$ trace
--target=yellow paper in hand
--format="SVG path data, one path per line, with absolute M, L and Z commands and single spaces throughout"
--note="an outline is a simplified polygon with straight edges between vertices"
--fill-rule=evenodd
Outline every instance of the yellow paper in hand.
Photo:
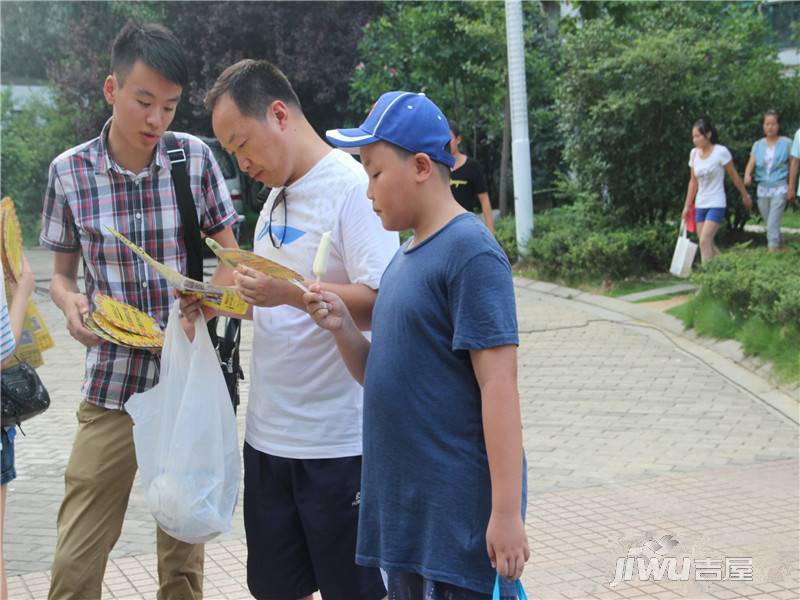
M 289 268 L 251 252 L 245 250 L 229 248 L 225 248 L 210 238 L 206 238 L 206 243 L 220 260 L 229 267 L 234 268 L 241 264 L 275 278 L 289 280 L 303 281 L 303 276 Z
M 54 343 L 52 338 L 41 315 L 32 300 L 29 300 L 27 307 L 27 317 L 31 324 L 33 337 L 40 351 L 43 352 L 53 347 Z
M 163 333 L 141 335 L 127 331 L 119 327 L 109 320 L 102 313 L 96 312 L 90 316 L 95 324 L 109 336 L 124 345 L 136 348 L 158 348 L 163 347 L 164 339 Z
M 2 234 L 2 245 L 0 249 L 2 256 L 3 268 L 7 279 L 17 283 L 22 277 L 23 253 L 22 234 L 14 203 L 9 197 L 5 197 L 0 203 L 0 234 Z

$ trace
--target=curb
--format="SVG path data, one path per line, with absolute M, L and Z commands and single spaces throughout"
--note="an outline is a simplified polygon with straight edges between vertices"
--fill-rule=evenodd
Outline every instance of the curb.
M 685 329 L 682 322 L 673 316 L 647 308 L 645 304 L 633 304 L 614 298 L 597 295 L 551 283 L 515 276 L 514 281 L 516 287 L 556 298 L 562 302 L 577 304 L 576 308 L 606 319 L 623 323 L 631 320 L 648 325 L 662 332 L 679 348 L 705 363 L 725 378 L 777 412 L 790 421 L 796 424 L 800 423 L 800 385 L 790 387 L 775 383 L 771 366 L 755 358 L 745 356 L 739 343 L 734 340 L 720 340 L 698 336 L 691 330 Z

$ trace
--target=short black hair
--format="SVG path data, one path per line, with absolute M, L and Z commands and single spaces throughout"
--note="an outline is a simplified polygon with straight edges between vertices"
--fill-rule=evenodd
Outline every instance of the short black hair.
M 211 112 L 223 94 L 229 93 L 242 115 L 258 119 L 264 119 L 266 108 L 277 99 L 302 111 L 300 102 L 291 84 L 286 76 L 278 67 L 266 60 L 243 59 L 225 69 L 219 76 L 205 97 L 205 107 Z
M 439 162 L 431 158 L 432 162 L 443 181 L 448 182 L 450 181 L 451 170 L 449 166 Z M 394 150 L 398 157 L 404 160 L 414 156 L 415 154 L 397 145 L 387 142 L 383 142 L 385 143 Z
M 151 23 L 141 24 L 130 18 L 114 40 L 111 51 L 111 71 L 118 77 L 120 85 L 124 85 L 124 80 L 137 60 L 141 60 L 147 66 L 157 71 L 167 79 L 185 88 L 188 84 L 188 70 L 183 49 L 175 36 L 163 26 Z
M 770 116 L 774 117 L 777 122 L 780 123 L 780 119 L 778 114 L 776 110 L 772 109 L 769 109 L 764 112 L 764 114 L 762 119 L 762 123 L 769 116 Z

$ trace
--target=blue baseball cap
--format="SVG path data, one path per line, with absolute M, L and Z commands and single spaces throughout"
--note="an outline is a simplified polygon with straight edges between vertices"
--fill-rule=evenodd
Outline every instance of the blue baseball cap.
M 327 130 L 326 137 L 333 145 L 355 153 L 360 147 L 381 141 L 396 145 L 412 153 L 427 153 L 431 159 L 452 168 L 456 162 L 454 156 L 447 151 L 450 141 L 450 131 L 447 119 L 437 105 L 421 93 L 393 91 L 382 95 L 375 104 L 364 122 L 357 128 Z

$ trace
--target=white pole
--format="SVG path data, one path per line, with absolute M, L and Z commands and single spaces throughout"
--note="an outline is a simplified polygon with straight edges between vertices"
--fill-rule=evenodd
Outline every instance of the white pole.
M 517 244 L 520 255 L 524 257 L 527 253 L 527 245 L 534 227 L 533 216 L 532 185 L 527 105 L 527 92 L 525 74 L 525 56 L 523 34 L 523 16 L 521 0 L 506 0 L 506 23 L 511 123 L 513 185 L 514 195 Z

